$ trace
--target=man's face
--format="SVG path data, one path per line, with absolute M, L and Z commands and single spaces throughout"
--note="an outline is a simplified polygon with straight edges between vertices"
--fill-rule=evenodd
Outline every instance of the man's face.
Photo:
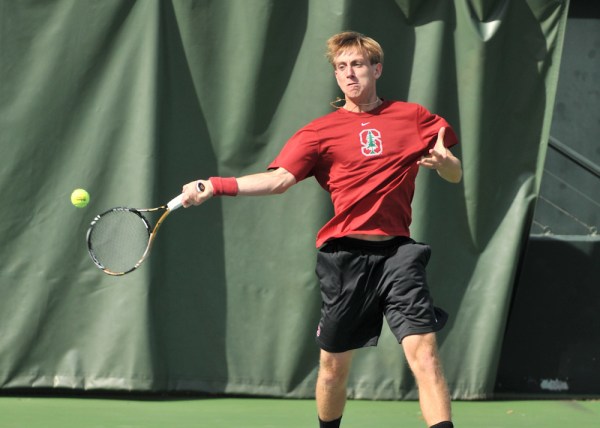
M 347 98 L 361 102 L 369 102 L 376 94 L 376 80 L 381 76 L 382 64 L 375 64 L 371 65 L 369 59 L 365 57 L 361 51 L 355 50 L 349 51 L 342 51 L 335 59 L 335 74 L 338 85 Z

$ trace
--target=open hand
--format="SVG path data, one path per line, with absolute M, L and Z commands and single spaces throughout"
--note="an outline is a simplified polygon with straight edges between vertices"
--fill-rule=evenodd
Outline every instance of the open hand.
M 420 166 L 427 168 L 436 170 L 439 176 L 445 180 L 452 183 L 457 183 L 461 181 L 462 175 L 462 168 L 460 160 L 453 155 L 450 150 L 445 147 L 444 141 L 445 131 L 446 129 L 443 127 L 439 130 L 436 142 L 433 148 L 429 150 L 428 155 L 422 157 L 417 163 Z
M 428 155 L 421 158 L 417 163 L 419 165 L 431 169 L 440 170 L 438 169 L 443 168 L 446 163 L 448 156 L 448 151 L 444 144 L 445 128 L 443 127 L 439 130 L 436 142 L 433 148 L 429 150 Z

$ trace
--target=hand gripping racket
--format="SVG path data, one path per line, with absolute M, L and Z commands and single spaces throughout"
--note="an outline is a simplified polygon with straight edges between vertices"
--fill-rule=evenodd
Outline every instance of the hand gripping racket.
M 123 207 L 112 208 L 94 218 L 87 232 L 87 242 L 89 254 L 97 267 L 107 274 L 115 276 L 122 276 L 137 269 L 147 257 L 157 233 L 162 223 L 170 213 L 181 207 L 183 195 L 179 195 L 165 205 L 154 208 L 138 209 Z M 142 213 L 151 213 L 163 212 L 153 228 L 150 222 Z

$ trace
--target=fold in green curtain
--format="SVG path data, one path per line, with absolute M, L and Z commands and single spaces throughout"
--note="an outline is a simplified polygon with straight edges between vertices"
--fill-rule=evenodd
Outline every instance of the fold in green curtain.
M 325 40 L 338 31 L 353 29 L 378 39 L 387 54 L 378 94 L 385 98 L 415 101 L 450 120 L 462 140 L 455 153 L 463 160 L 464 180 L 459 186 L 445 183 L 428 170 L 420 173 L 414 203 L 413 238 L 433 245 L 429 279 L 436 303 L 452 314 L 449 324 L 438 339 L 453 398 L 491 398 L 516 267 L 538 188 L 556 87 L 568 0 L 481 0 L 277 1 L 256 0 L 170 1 L 75 0 L 0 2 L 0 179 L 4 197 L 0 223 L 0 387 L 4 388 L 59 388 L 228 393 L 304 397 L 312 397 L 319 353 L 313 339 L 319 315 L 320 296 L 314 270 L 316 232 L 332 214 L 328 196 L 312 179 L 301 183 L 280 197 L 222 198 L 197 208 L 177 211 L 165 222 L 149 260 L 138 271 L 121 278 L 107 277 L 93 266 L 86 252 L 85 231 L 95 214 L 113 206 L 155 207 L 179 193 L 182 183 L 210 175 L 237 176 L 264 170 L 297 128 L 332 109 L 329 104 L 340 94 L 324 54 Z M 348 387 L 353 398 L 412 399 L 418 395 L 400 348 L 385 326 L 378 348 L 358 351 Z M 91 204 L 79 210 L 69 204 L 69 193 L 78 186 L 90 190 Z

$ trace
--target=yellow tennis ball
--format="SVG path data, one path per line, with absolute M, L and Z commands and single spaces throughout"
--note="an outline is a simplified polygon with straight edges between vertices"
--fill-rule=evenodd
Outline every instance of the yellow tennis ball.
M 86 190 L 82 189 L 79 188 L 74 190 L 71 195 L 71 202 L 75 207 L 79 208 L 83 208 L 87 206 L 90 200 L 90 196 L 89 194 Z

